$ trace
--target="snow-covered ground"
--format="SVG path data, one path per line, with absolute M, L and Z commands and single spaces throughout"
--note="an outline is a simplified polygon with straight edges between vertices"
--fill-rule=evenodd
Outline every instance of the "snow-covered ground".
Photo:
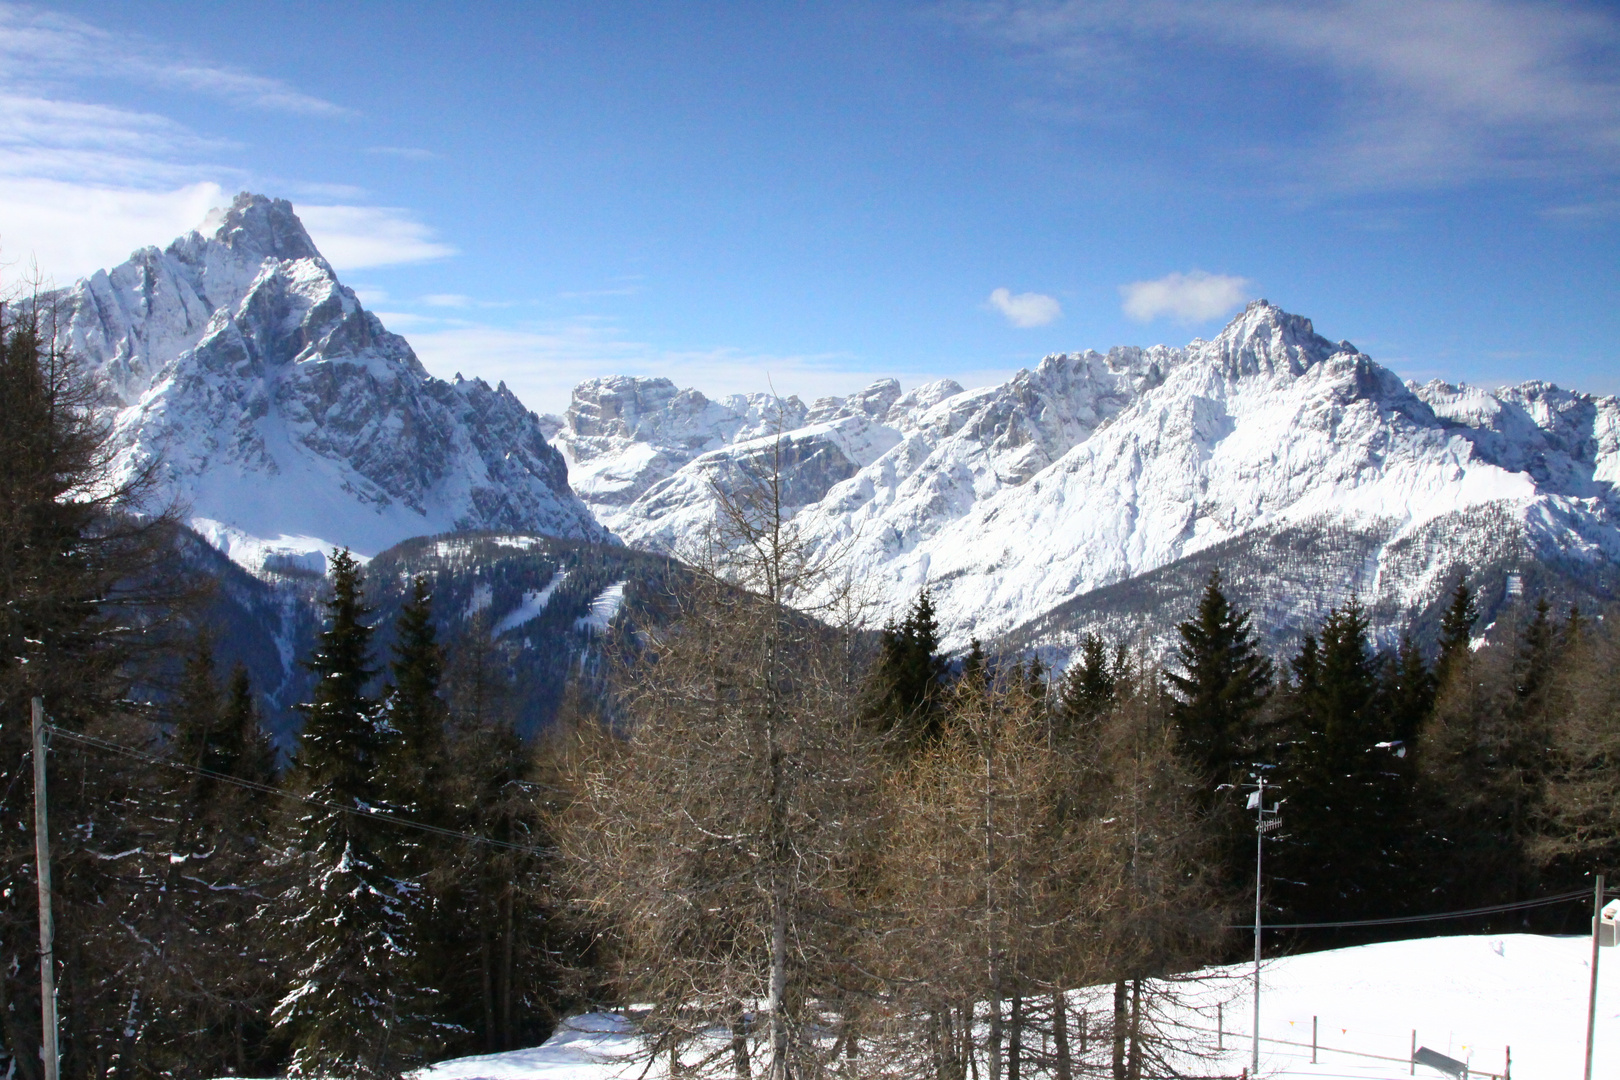
M 1262 973 L 1261 1076 L 1395 1080 L 1412 1074 L 1408 1061 L 1414 1030 L 1418 1044 L 1470 1063 L 1475 1072 L 1501 1075 L 1508 1047 L 1512 1049 L 1512 1075 L 1527 1080 L 1579 1077 L 1583 1066 L 1590 939 L 1506 935 L 1435 938 L 1315 953 L 1268 962 Z M 540 1048 L 445 1061 L 417 1072 L 415 1080 L 602 1080 L 645 1076 L 650 1080 L 666 1076 L 662 1061 L 648 1066 L 631 1025 L 620 1016 L 593 1014 L 572 1018 Z M 1218 969 L 1205 992 L 1204 1008 L 1187 1018 L 1215 1040 L 1216 1002 L 1220 1000 L 1225 1052 L 1188 1070 L 1203 1075 L 1236 1075 L 1248 1065 L 1251 1009 L 1245 967 Z M 1620 950 L 1604 950 L 1593 1077 L 1620 1076 Z M 1317 1064 L 1311 1064 L 1312 1017 L 1317 1022 Z M 1435 1078 L 1442 1074 L 1420 1066 L 1415 1075 Z

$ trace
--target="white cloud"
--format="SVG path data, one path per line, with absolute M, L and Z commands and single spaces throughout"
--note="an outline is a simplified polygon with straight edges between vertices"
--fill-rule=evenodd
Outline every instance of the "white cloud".
M 125 260 L 133 250 L 153 244 L 161 245 L 195 227 L 211 208 L 228 204 L 230 198 L 217 183 L 202 182 L 171 189 L 151 191 L 70 183 L 51 179 L 0 177 L 0 257 L 11 266 L 5 272 L 14 279 L 20 268 L 36 262 L 40 272 L 60 286 Z
M 418 221 L 405 209 L 344 205 L 299 205 L 294 208 L 321 252 L 337 270 L 351 270 L 426 261 L 456 254 L 456 248 L 437 239 L 432 229 Z
M 1135 282 L 1120 286 L 1125 315 L 1144 323 L 1165 315 L 1185 323 L 1201 322 L 1223 316 L 1241 306 L 1249 299 L 1253 283 L 1241 277 L 1210 274 L 1197 269 L 1185 274 L 1174 272 L 1156 280 Z
M 462 294 L 443 293 L 426 295 L 421 298 L 421 302 L 429 306 L 456 308 L 468 308 L 473 306 L 475 302 L 472 297 Z
M 62 284 L 124 260 L 135 247 L 164 244 L 200 224 L 210 209 L 228 204 L 230 191 L 267 188 L 264 179 L 212 159 L 242 149 L 236 142 L 204 136 L 165 115 L 67 99 L 59 92 L 90 76 L 169 85 L 252 107 L 334 117 L 347 111 L 275 80 L 200 61 L 171 59 L 170 50 L 141 38 L 113 35 L 73 17 L 0 2 L 0 260 L 14 264 L 36 261 L 42 274 Z M 270 193 L 299 195 L 299 213 L 324 255 L 341 270 L 419 262 L 455 252 L 407 210 L 359 205 L 365 193 L 347 186 L 280 181 Z
M 1048 295 L 1030 292 L 1013 295 L 1007 288 L 996 288 L 989 296 L 988 303 L 1003 315 L 1012 326 L 1020 328 L 1030 328 L 1048 325 L 1062 316 L 1062 308 L 1057 299 Z
M 116 35 L 72 16 L 24 5 L 0 3 L 0 78 L 13 86 L 38 84 L 42 81 L 82 77 L 117 77 L 200 92 L 239 105 L 298 114 L 335 116 L 352 115 L 352 111 L 301 91 L 279 80 L 189 58 L 175 58 L 173 47 L 134 35 Z
M 1620 171 L 1620 79 L 1611 60 L 1620 44 L 1620 22 L 1613 10 L 1586 3 L 1553 4 L 1531 0 L 1340 0 L 1304 5 L 1285 0 L 1211 4 L 1205 0 L 1141 0 L 1129 5 L 1107 0 L 1009 0 L 953 7 L 960 20 L 1034 57 L 1060 75 L 1063 95 L 1092 97 L 1115 92 L 1140 100 L 1156 92 L 1143 85 L 1158 78 L 1167 88 L 1185 77 L 1178 64 L 1163 59 L 1165 41 L 1185 43 L 1241 81 L 1259 56 L 1286 73 L 1305 72 L 1328 79 L 1319 127 L 1295 138 L 1295 146 L 1265 146 L 1260 140 L 1278 138 L 1270 126 L 1259 136 L 1243 132 L 1238 157 L 1255 152 L 1269 167 L 1322 188 L 1349 190 L 1452 185 L 1507 176 L 1577 178 Z

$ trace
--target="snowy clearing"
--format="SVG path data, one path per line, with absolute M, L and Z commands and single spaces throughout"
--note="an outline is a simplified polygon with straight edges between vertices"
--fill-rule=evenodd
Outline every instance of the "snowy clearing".
M 1502 1074 L 1506 1049 L 1511 1046 L 1513 1075 L 1531 1080 L 1580 1076 L 1583 1063 L 1590 946 L 1589 938 L 1500 935 L 1438 938 L 1372 945 L 1268 961 L 1262 974 L 1261 1076 L 1395 1080 L 1412 1074 L 1408 1062 L 1414 1030 L 1418 1044 L 1469 1063 L 1477 1073 Z M 599 1080 L 645 1076 L 652 1080 L 667 1076 L 666 1064 L 638 1057 L 639 1041 L 624 1017 L 599 1013 L 571 1018 L 540 1048 L 444 1061 L 415 1073 L 416 1080 Z M 1198 1075 L 1238 1075 L 1248 1064 L 1251 1008 L 1246 967 L 1217 968 L 1188 1023 L 1207 1029 L 1209 1040 L 1216 1040 L 1216 1002 L 1221 1002 L 1224 1054 L 1195 1063 Z M 1620 950 L 1603 951 L 1594 1077 L 1620 1076 Z M 1310 1064 L 1313 1016 L 1318 1036 L 1317 1065 Z M 1440 1077 L 1441 1073 L 1419 1066 L 1416 1076 Z M 1076 994 L 1077 1007 L 1091 994 Z

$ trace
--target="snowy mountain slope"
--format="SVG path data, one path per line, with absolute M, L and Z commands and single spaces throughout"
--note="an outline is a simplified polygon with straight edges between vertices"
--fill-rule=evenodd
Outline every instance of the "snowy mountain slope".
M 1493 393 L 1439 383 L 1411 387 L 1348 343 L 1321 338 L 1308 320 L 1256 300 L 1212 341 L 1196 340 L 1184 350 L 1126 348 L 1050 357 L 1001 386 L 967 391 L 946 380 L 902 396 L 892 382 L 803 411 L 796 401 L 783 403 L 788 484 L 804 535 L 848 560 L 853 576 L 875 591 L 880 619 L 899 613 L 925 584 L 933 591 L 949 645 L 1001 636 L 1074 598 L 1157 569 L 1238 537 L 1269 534 L 1309 521 L 1348 528 L 1376 539 L 1341 576 L 1351 591 L 1377 595 L 1396 625 L 1441 592 L 1471 536 L 1461 524 L 1487 506 L 1507 514 L 1512 543 L 1528 557 L 1609 566 L 1620 560 L 1620 402 L 1531 383 Z M 776 440 L 757 428 L 705 426 L 701 415 L 688 413 L 684 461 L 641 433 L 669 423 L 644 418 L 597 442 L 571 411 L 553 422 L 556 441 L 580 471 L 621 478 L 611 524 L 630 544 L 674 550 L 715 515 L 714 484 L 759 461 Z M 660 409 L 638 380 L 615 380 L 615 392 Z M 662 381 L 659 400 L 706 400 Z M 1293 603 L 1296 611 L 1344 599 L 1332 591 Z M 581 487 L 586 503 L 600 508 L 598 491 Z
M 266 559 L 311 556 L 338 544 L 368 555 L 407 537 L 456 529 L 510 529 L 597 540 L 606 534 L 568 487 L 565 461 L 544 439 L 538 420 L 504 387 L 459 378 L 451 384 L 428 375 L 404 339 L 387 331 L 338 280 L 286 202 L 244 193 L 205 225 L 161 250 L 150 248 L 59 293 L 61 342 L 102 376 L 111 398 L 123 469 L 133 472 L 156 460 L 163 489 L 181 500 L 195 529 L 249 570 L 262 570 Z
M 1413 1042 L 1467 1063 L 1480 1076 L 1507 1072 L 1509 1053 L 1514 1077 L 1578 1076 L 1583 1066 L 1591 939 L 1513 934 L 1443 937 L 1377 944 L 1277 958 L 1263 965 L 1261 986 L 1261 1076 L 1382 1080 L 1407 1076 Z M 418 1080 L 606 1080 L 639 1077 L 661 1080 L 669 1075 L 667 1058 L 651 1059 L 631 1020 L 616 1014 L 596 1013 L 567 1019 L 542 1047 L 444 1061 L 411 1074 Z M 1186 1076 L 1236 1076 L 1250 1065 L 1253 1002 L 1247 965 L 1208 970 L 1199 986 L 1179 985 L 1187 1005 L 1176 1019 L 1202 1037 L 1206 1055 L 1170 1063 Z M 1620 1065 L 1620 978 L 1607 954 L 1601 961 L 1593 1076 L 1613 1076 Z M 1111 1043 L 1094 1038 L 1074 1066 L 1077 1075 L 1107 1074 Z M 1107 1014 L 1111 987 L 1072 992 L 1072 1008 Z M 691 1061 L 725 1046 L 720 1032 L 690 1050 Z M 1424 1067 L 1411 1072 L 1437 1080 L 1442 1074 Z M 1311 1049 L 1313 1020 L 1319 1049 Z M 1033 1076 L 1048 1075 L 1031 1064 Z

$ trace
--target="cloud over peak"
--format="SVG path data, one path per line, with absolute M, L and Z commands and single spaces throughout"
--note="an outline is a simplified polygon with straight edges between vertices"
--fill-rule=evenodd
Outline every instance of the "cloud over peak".
M 1062 316 L 1062 307 L 1057 299 L 1048 295 L 1032 292 L 1012 294 L 1009 289 L 1003 287 L 994 289 L 988 299 L 989 305 L 1003 315 L 1010 325 L 1019 328 L 1032 328 L 1050 324 Z
M 1155 280 L 1133 282 L 1120 286 L 1124 313 L 1136 321 L 1147 322 L 1166 315 L 1185 323 L 1203 322 L 1224 316 L 1246 303 L 1253 289 L 1253 283 L 1247 279 L 1228 275 L 1216 275 L 1195 269 L 1187 273 L 1173 272 Z

